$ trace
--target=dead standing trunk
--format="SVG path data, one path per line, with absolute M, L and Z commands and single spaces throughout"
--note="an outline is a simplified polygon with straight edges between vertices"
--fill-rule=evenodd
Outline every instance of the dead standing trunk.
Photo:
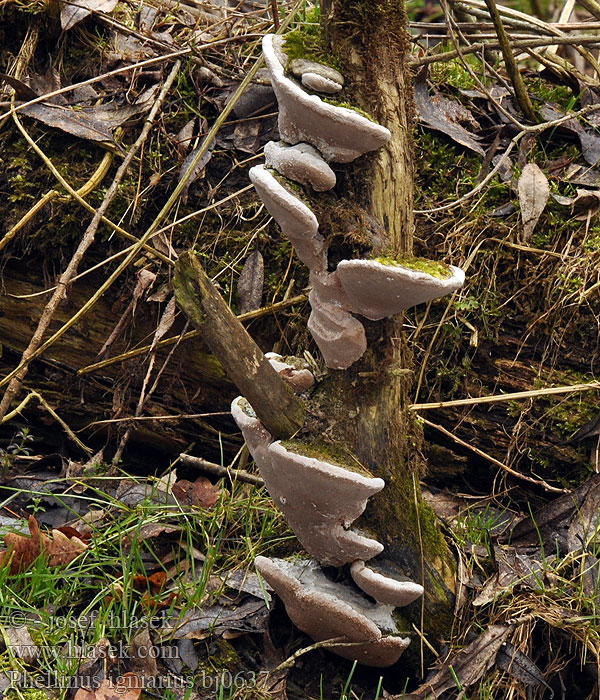
M 386 547 L 380 558 L 393 560 L 405 575 L 424 585 L 424 632 L 433 640 L 451 628 L 455 562 L 441 534 L 435 517 L 421 500 L 419 486 L 424 467 L 419 448 L 421 432 L 407 408 L 409 392 L 413 379 L 411 353 L 404 334 L 401 315 L 388 320 L 367 324 L 368 349 L 362 359 L 345 372 L 333 371 L 321 386 L 321 393 L 345 398 L 343 402 L 331 402 L 340 408 L 332 414 L 336 437 L 352 447 L 359 460 L 375 475 L 386 480 L 386 487 L 370 501 L 362 521 Z M 412 84 L 407 64 L 409 43 L 407 17 L 401 0 L 335 0 L 327 26 L 333 53 L 344 61 L 343 72 L 347 77 L 352 100 L 390 130 L 393 137 L 382 149 L 347 166 L 346 182 L 355 200 L 385 227 L 392 254 L 412 252 L 413 208 Z

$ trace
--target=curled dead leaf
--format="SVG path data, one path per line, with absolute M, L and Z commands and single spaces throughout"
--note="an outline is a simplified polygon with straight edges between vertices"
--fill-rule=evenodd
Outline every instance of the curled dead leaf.
M 518 182 L 519 199 L 521 208 L 521 214 L 523 222 L 523 239 L 526 243 L 530 240 L 536 225 L 547 203 L 550 191 L 548 181 L 546 177 L 535 163 L 529 163 L 524 167 Z

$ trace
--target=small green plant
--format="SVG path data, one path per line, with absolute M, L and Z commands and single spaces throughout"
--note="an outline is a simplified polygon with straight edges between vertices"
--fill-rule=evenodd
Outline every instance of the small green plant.
M 0 470 L 3 477 L 14 467 L 16 457 L 21 456 L 29 456 L 34 451 L 27 445 L 34 441 L 34 437 L 30 433 L 29 428 L 25 427 L 15 433 L 9 444 L 5 450 L 0 449 Z

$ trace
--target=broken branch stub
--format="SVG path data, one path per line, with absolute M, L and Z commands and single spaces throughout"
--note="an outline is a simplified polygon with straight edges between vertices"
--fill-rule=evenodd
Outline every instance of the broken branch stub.
M 223 366 L 228 376 L 250 403 L 266 429 L 277 438 L 287 438 L 303 426 L 304 406 L 274 369 L 218 292 L 191 251 L 181 255 L 176 263 L 173 285 L 176 298 L 180 306 L 193 325 L 201 331 L 204 340 Z

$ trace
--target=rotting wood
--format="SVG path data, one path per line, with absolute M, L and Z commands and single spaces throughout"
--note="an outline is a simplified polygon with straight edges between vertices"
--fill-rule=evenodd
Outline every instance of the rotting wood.
M 189 252 L 180 256 L 175 266 L 174 291 L 179 304 L 195 327 L 201 329 L 203 338 L 213 353 L 220 361 L 230 379 L 248 401 L 267 430 L 276 438 L 287 438 L 303 426 L 304 406 L 272 367 L 259 348 L 225 302 L 193 254 Z

